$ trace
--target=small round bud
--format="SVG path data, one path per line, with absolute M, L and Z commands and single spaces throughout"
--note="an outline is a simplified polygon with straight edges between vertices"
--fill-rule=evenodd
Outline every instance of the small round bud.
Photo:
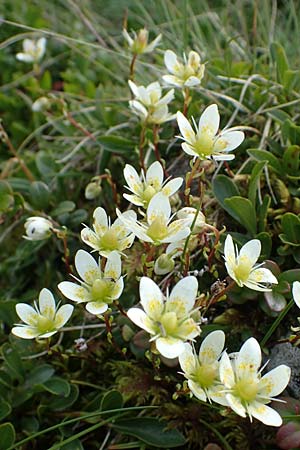
M 88 184 L 85 189 L 85 198 L 88 200 L 92 200 L 99 196 L 100 192 L 101 194 L 102 189 L 101 184 L 100 186 L 99 182 L 93 181 L 89 183 Z
M 155 274 L 160 275 L 164 275 L 170 272 L 174 269 L 175 264 L 173 259 L 168 255 L 166 254 L 161 254 L 155 262 L 154 269 Z
M 190 207 L 184 207 L 177 212 L 177 217 L 180 219 L 186 219 L 190 221 L 190 222 L 189 226 L 191 226 L 194 220 L 195 216 L 197 212 L 196 208 Z M 205 218 L 204 214 L 200 211 L 199 210 L 196 221 L 193 228 L 192 232 L 197 234 L 198 233 L 202 230 L 206 223 L 205 222 Z
M 34 216 L 27 219 L 24 225 L 26 233 L 26 236 L 23 236 L 25 239 L 35 241 L 47 239 L 50 237 L 51 233 L 52 225 L 51 221 L 42 217 L 38 217 Z
M 39 97 L 32 105 L 32 111 L 37 112 L 41 112 L 45 110 L 50 107 L 50 102 L 48 98 L 46 97 Z

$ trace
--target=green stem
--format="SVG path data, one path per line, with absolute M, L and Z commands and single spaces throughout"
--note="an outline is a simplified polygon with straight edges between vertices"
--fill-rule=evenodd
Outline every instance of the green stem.
M 274 332 L 283 319 L 289 311 L 294 304 L 294 300 L 292 298 L 289 303 L 286 306 L 281 312 L 271 326 L 260 343 L 261 347 L 264 347 L 266 343 Z
M 194 226 L 195 226 L 200 210 L 201 206 L 201 202 L 199 201 L 195 215 L 190 228 L 191 232 L 190 233 L 187 237 L 185 241 L 185 242 L 182 255 L 181 258 L 181 263 L 180 270 L 184 269 L 183 268 L 183 265 L 185 261 L 186 251 L 187 253 L 188 244 L 190 240 Z M 186 266 L 185 268 L 186 272 L 188 268 Z
M 213 426 L 208 423 L 202 419 L 199 419 L 200 423 L 204 424 L 203 425 L 214 433 L 223 445 L 225 450 L 233 450 L 233 449 L 219 431 Z

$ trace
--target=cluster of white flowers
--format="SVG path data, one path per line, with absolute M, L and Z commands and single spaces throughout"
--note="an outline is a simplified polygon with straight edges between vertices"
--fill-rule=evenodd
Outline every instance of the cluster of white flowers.
M 282 365 L 261 377 L 261 349 L 254 337 L 247 340 L 238 353 L 230 354 L 224 351 L 225 337 L 223 331 L 218 330 L 211 333 L 202 341 L 198 356 L 191 344 L 200 334 L 201 313 L 197 303 L 198 282 L 195 276 L 186 276 L 179 280 L 170 292 L 164 292 L 149 276 L 143 276 L 140 281 L 140 306 L 131 307 L 127 313 L 129 319 L 136 325 L 149 333 L 152 347 L 164 357 L 172 359 L 177 357 L 191 392 L 202 401 L 213 401 L 230 408 L 242 417 L 257 418 L 267 425 L 279 426 L 283 421 L 278 413 L 266 405 L 285 389 L 290 377 L 290 368 Z M 126 164 L 124 171 L 125 188 L 131 192 L 123 194 L 132 206 L 137 206 L 137 213 L 132 209 L 122 212 L 116 208 L 117 219 L 112 223 L 103 207 L 97 207 L 94 211 L 92 228 L 85 226 L 81 233 L 82 241 L 101 256 L 98 263 L 88 251 L 80 250 L 75 255 L 75 265 L 79 278 L 73 277 L 76 282 L 64 281 L 58 284 L 58 288 L 64 296 L 76 303 L 85 303 L 88 312 L 97 316 L 106 315 L 123 293 L 122 259 L 136 238 L 154 251 L 153 270 L 155 275 L 163 276 L 173 271 L 176 266 L 176 258 L 182 255 L 186 240 L 190 235 L 202 233 L 206 225 L 206 218 L 201 211 L 189 206 L 183 207 L 172 214 L 171 199 L 181 187 L 184 180 L 180 177 L 164 180 L 164 169 L 160 161 L 155 161 L 139 175 L 133 166 Z M 200 118 L 198 127 L 192 118 L 194 129 L 185 115 L 178 111 L 176 116 L 181 135 L 183 151 L 194 158 L 224 161 L 233 159 L 234 155 L 229 153 L 240 145 L 245 137 L 243 132 L 229 129 L 219 132 L 220 118 L 217 104 L 212 104 L 206 108 Z M 231 235 L 227 234 L 224 247 L 225 266 L 229 276 L 236 285 L 257 291 L 268 292 L 278 281 L 270 270 L 257 263 L 261 252 L 261 242 L 257 239 L 249 240 L 240 250 L 235 246 Z M 24 323 L 15 327 L 11 330 L 16 336 L 24 338 L 47 338 L 59 330 L 71 316 L 74 306 L 65 305 L 57 309 L 51 292 L 44 288 L 40 293 L 39 304 L 33 308 L 23 303 L 17 304 L 17 313 Z M 174 118 L 167 108 L 174 97 L 174 88 L 162 96 L 162 88 L 157 81 L 147 86 L 139 86 L 130 80 L 129 85 L 134 97 L 129 103 L 131 109 L 145 125 L 152 124 L 159 125 Z M 184 89 L 198 86 L 203 78 L 205 66 L 201 63 L 199 54 L 192 50 L 182 64 L 173 51 L 167 50 L 164 57 L 166 67 L 171 74 L 162 77 L 167 84 Z M 33 240 L 48 239 L 53 227 L 50 220 L 40 217 L 31 217 L 25 223 L 26 239 Z M 149 44 L 147 30 L 143 29 L 131 39 L 127 31 L 123 32 L 133 55 L 151 52 L 160 41 L 161 35 Z M 16 55 L 19 60 L 35 62 L 41 58 L 45 50 L 45 39 L 36 42 L 24 40 L 24 53 Z M 293 284 L 293 297 L 300 308 L 300 282 Z

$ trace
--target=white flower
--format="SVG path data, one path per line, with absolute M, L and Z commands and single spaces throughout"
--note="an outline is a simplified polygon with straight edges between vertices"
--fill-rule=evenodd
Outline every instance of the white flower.
M 136 325 L 150 333 L 152 336 L 150 341 L 155 341 L 157 350 L 164 356 L 171 359 L 179 356 L 185 349 L 184 342 L 193 339 L 200 334 L 200 329 L 197 323 L 191 317 L 197 294 L 198 284 L 196 277 L 188 276 L 179 281 L 175 286 L 169 296 L 165 298 L 156 283 L 149 278 L 143 276 L 140 282 L 140 294 L 141 304 L 144 309 L 136 308 L 129 309 L 128 316 Z
M 261 264 L 255 265 L 258 259 L 261 251 L 261 242 L 257 239 L 251 240 L 244 245 L 239 252 L 237 248 L 234 245 L 231 235 L 228 235 L 225 241 L 224 250 L 225 266 L 230 277 L 241 287 L 245 285 L 247 287 L 254 290 L 267 292 L 272 290 L 269 288 L 264 286 L 264 283 L 279 284 L 276 278 L 269 269 L 261 268 Z
M 38 98 L 32 105 L 32 111 L 36 112 L 40 112 L 46 109 L 50 106 L 50 102 L 48 98 L 43 96 L 43 97 Z
M 199 351 L 199 355 L 195 354 L 190 344 L 186 343 L 184 352 L 179 357 L 179 362 L 181 367 L 184 372 L 184 376 L 188 379 L 188 385 L 192 393 L 199 399 L 203 401 L 210 401 L 212 400 L 222 405 L 227 405 L 224 392 L 224 387 L 219 378 L 219 359 L 224 348 L 225 338 L 224 331 L 218 330 L 210 333 L 203 341 Z
M 20 319 L 26 324 L 20 324 L 12 328 L 12 333 L 21 338 L 28 339 L 32 339 L 37 337 L 42 338 L 47 338 L 55 334 L 58 330 L 64 326 L 71 316 L 74 308 L 72 305 L 68 304 L 61 306 L 60 308 L 56 307 L 55 301 L 53 295 L 50 290 L 43 288 L 39 295 L 39 305 L 34 304 L 34 308 L 24 303 L 20 303 L 16 305 L 16 311 Z
M 137 33 L 133 30 L 133 39 L 129 34 L 126 29 L 123 29 L 123 35 L 127 42 L 132 53 L 136 54 L 151 53 L 154 49 L 159 43 L 161 39 L 162 35 L 160 34 L 152 41 L 148 44 L 149 33 L 147 29 L 143 28 Z
M 142 180 L 132 165 L 126 164 L 124 171 L 124 177 L 127 183 L 126 188 L 130 190 L 133 194 L 122 194 L 126 199 L 132 203 L 139 206 L 147 207 L 151 199 L 156 193 L 161 192 L 168 197 L 174 194 L 182 186 L 183 179 L 179 177 L 167 182 L 163 181 L 164 175 L 162 165 L 156 160 L 148 169 L 145 176 L 142 172 Z
M 157 82 L 152 83 L 146 87 L 142 86 L 138 86 L 130 80 L 128 81 L 131 90 L 135 97 L 134 100 L 129 101 L 129 105 L 132 111 L 141 118 L 142 122 L 146 121 L 151 124 L 159 124 L 173 119 L 176 116 L 169 114 L 168 105 L 174 97 L 174 88 L 162 97 L 162 92 L 160 84 Z
M 128 230 L 136 235 L 141 241 L 154 243 L 156 245 L 164 243 L 169 243 L 182 240 L 190 234 L 190 229 L 187 223 L 187 220 L 183 219 L 176 220 L 171 223 L 171 208 L 169 200 L 161 191 L 153 196 L 149 203 L 147 210 L 145 223 L 138 222 L 136 218 L 126 216 L 117 210 L 117 213 L 120 221 L 125 225 Z
M 31 63 L 36 63 L 44 56 L 46 48 L 46 38 L 43 37 L 37 40 L 25 39 L 23 42 L 23 52 L 19 53 L 17 53 L 16 58 L 21 61 Z
M 229 406 L 239 415 L 243 417 L 249 416 L 251 421 L 253 417 L 270 426 L 280 426 L 282 423 L 282 417 L 274 410 L 266 405 L 269 403 L 286 388 L 290 378 L 291 371 L 289 367 L 285 365 L 281 365 L 272 370 L 262 377 L 259 368 L 261 364 L 261 350 L 258 342 L 254 338 L 250 338 L 245 342 L 236 356 L 235 360 L 231 360 L 226 352 L 223 355 L 220 362 L 220 377 L 221 381 L 224 385 L 225 396 Z
M 94 249 L 98 251 L 100 255 L 107 257 L 111 252 L 115 250 L 121 253 L 132 245 L 135 235 L 127 230 L 122 221 L 118 219 L 110 226 L 110 220 L 102 206 L 95 209 L 93 216 L 94 220 L 93 227 L 94 231 L 87 227 L 81 231 L 81 240 Z M 136 213 L 133 211 L 127 211 L 123 214 L 126 220 L 136 220 Z
M 185 153 L 194 157 L 198 157 L 201 159 L 228 160 L 234 159 L 235 155 L 226 154 L 238 147 L 243 141 L 245 137 L 243 131 L 230 131 L 230 129 L 217 134 L 219 128 L 220 118 L 217 105 L 213 104 L 206 108 L 200 117 L 198 127 L 193 119 L 194 126 L 196 131 L 194 131 L 190 123 L 184 115 L 179 110 L 177 113 L 177 121 L 182 136 L 178 136 L 185 141 L 181 146 Z
M 188 219 L 190 222 L 190 226 L 191 226 L 195 218 L 196 213 L 197 215 L 197 216 L 196 221 L 193 228 L 193 233 L 198 234 L 204 228 L 206 224 L 205 219 L 206 221 L 204 214 L 200 211 L 199 210 L 197 214 L 197 209 L 192 207 L 184 207 L 177 212 L 177 217 L 180 219 Z
M 172 75 L 164 75 L 163 78 L 164 81 L 169 84 L 178 87 L 193 87 L 199 85 L 204 75 L 205 65 L 200 63 L 200 57 L 198 53 L 194 51 L 189 52 L 188 59 L 187 61 L 184 54 L 184 63 L 181 63 L 178 59 L 176 54 L 172 50 L 167 50 L 164 55 L 164 61 L 166 66 L 168 70 Z
M 51 221 L 42 217 L 34 216 L 32 216 L 27 219 L 24 225 L 26 233 L 26 236 L 23 236 L 25 239 L 33 241 L 43 240 L 49 238 L 51 234 L 51 230 L 53 226 Z
M 292 290 L 293 298 L 297 306 L 300 308 L 300 283 L 299 281 L 295 281 L 292 286 Z
M 58 284 L 59 291 L 69 299 L 78 303 L 85 302 L 87 311 L 96 315 L 102 314 L 108 309 L 108 305 L 120 297 L 124 286 L 123 279 L 121 276 L 121 257 L 117 251 L 112 251 L 108 256 L 104 270 L 104 274 L 101 270 L 100 259 L 99 257 L 99 265 L 92 256 L 87 252 L 83 250 L 79 250 L 76 254 L 75 259 L 75 266 L 78 273 L 83 281 L 79 280 L 80 285 L 72 282 L 64 281 Z

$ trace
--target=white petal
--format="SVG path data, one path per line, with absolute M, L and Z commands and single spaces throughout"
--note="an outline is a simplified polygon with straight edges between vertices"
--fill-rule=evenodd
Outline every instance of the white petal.
M 179 190 L 183 182 L 183 179 L 180 177 L 178 177 L 166 183 L 162 190 L 162 193 L 168 197 L 172 195 Z
M 130 102 L 129 100 L 129 105 L 133 112 L 138 115 L 143 119 L 146 119 L 148 115 L 148 112 L 146 108 L 139 102 L 135 100 L 131 100 Z
M 248 413 L 266 425 L 272 426 L 276 426 L 278 427 L 282 425 L 282 419 L 280 415 L 273 409 L 266 405 L 258 402 L 257 401 L 253 401 L 248 407 Z
M 194 150 L 192 146 L 186 143 L 182 143 L 181 146 L 184 152 L 191 156 L 198 157 L 199 157 L 199 154 Z
M 112 225 L 111 228 L 114 232 L 117 235 L 118 239 L 122 239 L 126 237 L 129 233 L 122 221 L 119 217 L 118 217 Z M 122 217 L 124 219 L 132 222 L 136 222 L 137 218 L 135 211 L 131 210 L 130 210 L 123 212 Z
M 269 398 L 274 397 L 278 395 L 285 389 L 289 382 L 291 374 L 291 368 L 285 365 L 280 365 L 272 370 L 262 377 L 259 383 L 259 390 L 258 394 L 260 397 Z
M 133 195 L 124 193 L 123 196 L 123 197 L 131 203 L 138 206 L 143 206 L 144 204 L 144 203 L 140 198 L 139 196 L 132 194 Z
M 53 295 L 49 289 L 43 288 L 40 293 L 39 296 L 39 309 L 41 314 L 51 320 L 53 320 L 55 315 L 56 307 L 55 301 Z
M 100 277 L 100 271 L 99 267 L 97 263 L 91 254 L 81 249 L 77 251 L 75 258 L 75 265 L 77 272 L 82 279 L 90 285 L 95 279 Z
M 159 352 L 160 353 L 167 358 L 172 359 L 178 357 L 184 350 L 184 343 L 179 339 L 178 339 L 171 337 L 161 337 L 156 340 L 156 347 Z
M 128 83 L 130 88 L 132 92 L 135 97 L 139 97 L 139 91 L 138 87 L 132 80 L 128 80 Z
M 199 354 L 199 359 L 202 364 L 210 364 L 218 360 L 224 348 L 225 340 L 225 336 L 224 332 L 220 330 L 216 330 L 208 334 L 201 344 Z
M 36 45 L 35 41 L 30 39 L 24 39 L 23 44 L 23 49 L 25 53 L 33 53 L 35 51 Z
M 221 382 L 225 385 L 226 388 L 232 388 L 235 382 L 234 372 L 228 354 L 224 352 L 221 358 L 219 367 L 220 375 Z
M 123 33 L 122 31 L 123 36 L 126 40 L 130 47 L 132 46 L 134 41 L 133 40 L 129 34 L 126 29 L 123 29 Z
M 249 338 L 242 346 L 237 356 L 235 367 L 238 378 L 246 378 L 257 373 L 259 368 L 261 364 L 261 350 L 259 344 L 255 338 Z
M 212 158 L 216 161 L 230 161 L 234 159 L 235 159 L 235 155 L 233 154 L 218 154 L 216 155 L 212 154 Z
M 153 41 L 149 43 L 143 53 L 149 53 L 153 51 L 154 49 L 159 43 L 162 37 L 162 36 L 160 33 Z
M 265 283 L 278 284 L 278 282 L 276 278 L 270 270 L 265 268 L 257 268 L 252 271 L 248 279 L 249 282 L 260 283 Z
M 206 128 L 211 132 L 213 136 L 216 135 L 217 131 L 218 131 L 220 122 L 220 118 L 217 105 L 216 104 L 212 104 L 205 109 L 200 118 L 199 123 L 199 130 L 203 130 L 201 129 Z
M 187 276 L 179 281 L 174 287 L 167 301 L 166 306 L 167 311 L 171 311 L 176 312 L 177 317 L 180 318 L 186 317 L 192 309 L 195 303 L 198 287 L 198 282 L 195 276 Z
M 29 54 L 28 53 L 24 53 L 20 52 L 22 53 L 18 53 L 17 52 L 16 57 L 19 61 L 31 63 L 34 62 L 34 58 Z
M 108 257 L 105 268 L 104 274 L 105 278 L 112 278 L 113 280 L 117 280 L 120 278 L 121 274 L 121 259 L 120 254 L 116 251 L 112 251 Z
M 124 171 L 124 177 L 127 183 L 127 184 L 132 192 L 138 195 L 140 194 L 143 188 L 143 186 L 138 174 L 134 168 L 134 167 L 128 164 L 126 164 Z
M 184 83 L 185 82 L 176 76 L 172 75 L 165 75 L 162 78 L 168 85 L 172 85 L 178 87 L 182 87 Z
M 131 308 L 127 311 L 127 315 L 132 322 L 139 327 L 143 329 L 152 335 L 155 334 L 155 330 L 153 328 L 151 320 L 148 317 L 142 309 L 136 308 Z
M 257 283 L 252 281 L 251 283 L 249 280 L 249 278 L 247 281 L 243 282 L 243 286 L 245 286 L 250 289 L 261 292 L 270 292 L 273 290 L 270 288 L 262 286 L 264 285 L 260 285 Z M 240 286 L 242 286 L 241 284 Z
M 166 50 L 164 54 L 164 62 L 168 71 L 173 74 L 177 72 L 179 64 L 177 57 L 177 56 L 174 52 L 170 50 Z
M 207 401 L 207 397 L 205 392 L 204 391 L 200 386 L 200 385 L 196 383 L 191 380 L 188 380 L 188 385 L 191 391 L 196 397 L 197 398 L 202 401 L 205 402 Z
M 118 299 L 121 295 L 123 291 L 124 287 L 124 283 L 123 278 L 120 278 L 115 284 L 112 292 L 111 293 L 110 297 L 113 301 L 114 300 Z
M 38 51 L 38 59 L 42 58 L 45 52 L 46 48 L 46 38 L 43 37 L 37 40 L 36 46 Z
M 184 349 L 183 353 L 180 354 L 179 359 L 179 363 L 180 365 L 182 370 L 188 375 L 192 373 L 195 369 L 195 357 L 193 353 L 192 347 L 189 343 L 185 343 L 184 345 Z
M 38 330 L 36 328 L 28 326 L 20 327 L 22 326 L 15 326 L 17 327 L 13 327 L 11 331 L 15 336 L 25 339 L 31 339 L 36 338 L 39 334 Z
M 65 297 L 78 303 L 86 302 L 90 300 L 91 299 L 91 295 L 88 290 L 83 287 L 71 282 L 66 281 L 62 281 L 64 282 L 59 283 L 57 287 L 62 293 Z
M 147 210 L 147 220 L 150 226 L 155 219 L 159 217 L 163 218 L 167 221 L 169 219 L 171 212 L 171 208 L 170 203 L 168 197 L 167 197 L 160 192 L 156 194 L 155 194 L 150 201 Z
M 295 281 L 293 284 L 292 289 L 293 298 L 297 306 L 300 308 L 300 283 L 299 281 Z
M 242 417 L 246 417 L 246 410 L 238 398 L 233 395 L 229 394 L 226 394 L 226 399 L 228 403 L 229 407 L 231 407 L 235 413 L 239 415 Z
M 65 324 L 70 318 L 73 312 L 75 306 L 68 304 L 65 305 L 61 306 L 58 310 L 55 317 L 55 328 L 58 329 L 64 326 Z
M 227 403 L 226 395 L 224 391 L 224 386 L 220 384 L 219 385 L 215 385 L 211 386 L 208 390 L 208 394 L 210 398 L 210 399 L 219 404 L 224 406 L 228 406 L 228 401 Z
M 165 104 L 165 105 L 171 102 L 174 98 L 174 89 L 172 89 L 166 93 L 157 103 L 157 107 L 158 106 Z
M 190 123 L 184 115 L 179 111 L 178 111 L 176 115 L 177 120 L 179 129 L 185 141 L 186 141 L 192 145 L 195 140 L 195 133 Z
M 27 324 L 33 326 L 35 325 L 39 315 L 38 314 L 34 308 L 27 304 L 23 303 L 20 303 L 16 305 L 16 310 L 17 314 L 22 321 Z
M 247 257 L 250 261 L 252 265 L 253 266 L 259 258 L 261 250 L 261 244 L 260 240 L 256 239 L 253 239 L 246 243 L 241 249 L 239 254 L 239 258 L 243 257 Z
M 151 319 L 156 320 L 160 320 L 164 307 L 163 299 L 163 295 L 160 289 L 155 282 L 151 279 L 147 277 L 142 277 L 140 281 L 140 287 L 139 287 L 141 303 L 146 313 Z
M 235 264 L 236 256 L 235 249 L 234 245 L 233 240 L 230 234 L 228 234 L 225 241 L 224 248 L 224 254 L 226 262 L 230 265 Z
M 95 315 L 99 315 L 102 314 L 107 311 L 108 307 L 107 303 L 94 301 L 92 302 L 88 302 L 86 306 L 86 310 L 90 313 Z
M 94 221 L 94 228 L 96 233 L 100 235 L 104 234 L 108 227 L 108 218 L 105 210 L 101 207 L 97 207 L 94 211 L 93 215 Z
M 215 147 L 219 150 L 220 150 L 218 146 L 222 143 L 222 152 L 226 152 L 231 151 L 238 147 L 243 141 L 245 137 L 244 133 L 240 131 L 230 131 L 222 133 L 221 133 L 216 141 L 215 140 L 214 149 Z
M 190 229 L 187 225 L 187 221 L 185 220 L 179 219 L 171 223 L 168 227 L 168 236 L 160 241 L 163 243 L 168 243 L 180 241 L 187 237 L 190 233 Z
M 201 82 L 202 77 L 203 79 L 203 75 L 199 78 L 195 76 L 190 76 L 184 83 L 185 86 L 188 87 L 193 87 L 199 85 Z
M 160 162 L 156 161 L 148 168 L 146 175 L 146 181 L 147 185 L 151 185 L 156 190 L 160 190 L 161 186 L 162 186 L 164 174 L 162 164 L 161 166 Z

